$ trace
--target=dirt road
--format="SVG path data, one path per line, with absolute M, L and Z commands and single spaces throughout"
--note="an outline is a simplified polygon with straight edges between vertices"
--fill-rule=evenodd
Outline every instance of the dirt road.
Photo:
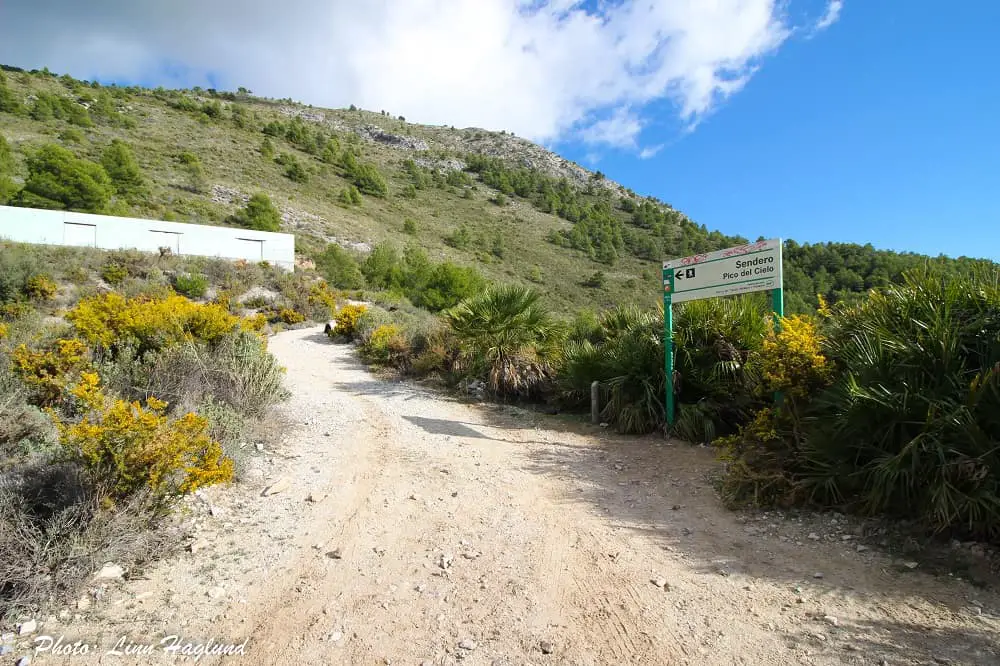
M 145 578 L 110 587 L 89 611 L 72 610 L 43 624 L 39 633 L 92 643 L 90 655 L 58 658 L 41 652 L 32 663 L 161 663 L 178 657 L 157 645 L 163 635 L 181 635 L 180 643 L 244 644 L 245 657 L 203 657 L 198 663 L 295 664 L 773 664 L 1000 664 L 1000 598 L 957 579 L 909 568 L 861 541 L 848 521 L 827 516 L 808 520 L 732 513 L 721 507 L 706 475 L 715 468 L 710 451 L 651 438 L 636 440 L 503 407 L 463 405 L 415 385 L 378 382 L 359 365 L 350 347 L 328 343 L 318 328 L 282 333 L 270 345 L 287 369 L 287 384 L 295 396 L 284 409 L 288 425 L 281 450 L 261 458 L 244 485 L 211 489 L 187 505 L 195 550 L 160 563 Z M 122 639 L 137 645 L 157 644 L 155 654 L 131 658 L 106 652 Z M 274 482 L 288 487 L 266 497 L 261 492 Z

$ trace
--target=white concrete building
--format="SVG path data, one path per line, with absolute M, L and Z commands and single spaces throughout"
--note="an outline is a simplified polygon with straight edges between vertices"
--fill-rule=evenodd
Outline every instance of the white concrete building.
M 254 262 L 266 261 L 287 270 L 294 270 L 295 248 L 294 235 L 233 228 L 38 209 L 0 206 L 0 239 L 24 243 L 91 247 L 103 249 L 134 249 L 155 253 L 166 247 L 174 254 L 225 258 L 235 260 L 241 259 Z

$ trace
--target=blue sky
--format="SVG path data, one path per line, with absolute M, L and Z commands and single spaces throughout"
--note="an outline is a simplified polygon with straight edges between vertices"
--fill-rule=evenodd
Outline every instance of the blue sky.
M 688 134 L 678 131 L 668 105 L 657 115 L 664 121 L 644 132 L 644 141 L 668 143 L 655 157 L 644 161 L 620 152 L 603 154 L 595 167 L 640 192 L 656 195 L 712 229 L 739 235 L 793 238 L 801 242 L 834 241 L 869 243 L 880 248 L 1000 259 L 1000 80 L 999 3 L 975 0 L 943 5 L 925 0 L 905 3 L 847 2 L 836 25 L 809 40 L 790 41 L 780 52 L 766 59 L 751 81 Z M 560 151 L 586 165 L 590 147 L 570 140 L 556 145 Z
M 887 0 L 486 0 L 284 0 L 277 12 L 273 0 L 180 0 L 146 3 L 124 0 L 37 0 L 31 3 L 0 3 L 0 62 L 92 79 L 180 87 L 248 88 L 275 99 L 288 97 L 319 106 L 385 109 L 419 123 L 512 130 L 604 173 L 638 192 L 664 199 L 708 228 L 739 235 L 868 243 L 880 248 L 1000 259 L 1000 174 L 1000 78 L 994 70 L 1000 56 L 994 33 L 1000 24 L 1000 5 L 984 0 L 891 2 Z

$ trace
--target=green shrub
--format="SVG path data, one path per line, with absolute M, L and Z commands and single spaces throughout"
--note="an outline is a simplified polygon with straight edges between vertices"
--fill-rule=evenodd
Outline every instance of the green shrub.
M 352 185 L 342 190 L 339 199 L 344 205 L 361 205 L 363 201 L 362 196 L 357 187 Z
M 15 162 L 13 152 L 4 136 L 0 133 L 0 205 L 4 204 L 11 200 L 15 195 L 18 189 L 11 176 L 14 172 L 15 166 Z
M 120 263 L 113 261 L 108 261 L 101 269 L 100 274 L 102 279 L 110 285 L 115 286 L 122 284 L 129 276 L 128 268 Z
M 337 295 L 329 291 L 329 287 L 323 279 L 317 279 L 314 275 L 299 271 L 292 273 L 285 273 L 277 278 L 276 285 L 282 298 L 277 307 L 272 307 L 273 321 L 282 321 L 286 323 L 296 323 L 307 320 L 328 322 L 331 310 L 337 299 Z M 282 315 L 283 308 L 290 311 Z
M 416 236 L 418 232 L 417 224 L 416 221 L 411 218 L 407 218 L 404 220 L 403 229 L 404 233 L 412 236 Z
M 308 173 L 303 166 L 294 156 L 288 155 L 284 163 L 285 167 L 284 175 L 295 183 L 304 183 L 308 181 L 309 177 Z
M 200 158 L 195 154 L 188 151 L 184 151 L 177 157 L 182 171 L 186 177 L 188 190 L 197 193 L 201 193 L 206 191 L 208 186 L 208 181 L 204 167 Z
M 60 133 L 59 137 L 62 141 L 70 143 L 80 144 L 85 141 L 85 137 L 79 130 L 72 128 L 67 128 Z
M 65 209 L 83 212 L 99 213 L 105 210 L 111 198 L 112 188 L 111 180 L 101 166 L 87 160 L 78 158 L 65 148 L 54 144 L 46 144 L 27 159 L 29 174 L 24 187 L 15 200 L 15 205 L 29 207 L 53 209 Z
M 103 354 L 99 369 L 103 383 L 130 400 L 142 400 L 148 395 L 155 395 L 169 401 L 174 412 L 193 411 L 209 400 L 230 408 L 247 419 L 261 417 L 274 405 L 287 398 L 288 393 L 283 387 L 283 371 L 258 334 L 250 330 L 241 329 L 222 336 L 213 345 L 195 340 L 182 342 L 144 352 L 138 344 L 127 342 L 119 345 L 114 355 Z
M 212 396 L 208 396 L 205 401 L 197 406 L 196 413 L 208 421 L 208 434 L 211 439 L 219 443 L 226 457 L 234 462 L 234 477 L 239 478 L 244 470 L 250 453 L 254 450 L 248 441 L 251 424 L 240 412 L 227 404 L 219 401 Z
M 576 312 L 570 324 L 569 335 L 570 342 L 580 342 L 587 341 L 593 343 L 597 343 L 603 340 L 604 331 L 600 320 L 595 312 L 589 309 L 584 309 Z
M 815 421 L 810 421 L 804 483 L 813 498 L 825 502 L 841 502 L 856 510 L 918 519 L 938 530 L 952 529 L 972 536 L 993 539 L 1000 537 L 1000 404 L 998 369 L 1000 361 L 1000 288 L 995 271 L 963 278 L 931 271 L 906 275 L 904 283 L 872 294 L 856 305 L 842 305 L 829 320 L 827 352 L 839 370 L 833 385 L 816 399 Z
M 408 369 L 411 374 L 418 376 L 437 374 L 451 375 L 458 365 L 461 354 L 461 350 L 459 342 L 448 328 L 441 328 L 433 331 L 421 340 L 420 348 L 415 348 Z
M 44 94 L 36 97 L 30 111 L 30 115 L 32 119 L 41 122 L 49 121 L 55 119 L 55 111 L 50 96 Z
M 674 327 L 675 359 L 675 391 L 678 403 L 678 435 L 696 437 L 698 441 L 733 432 L 761 405 L 759 372 L 746 367 L 751 351 L 760 349 L 771 324 L 760 299 L 742 298 L 690 302 L 676 308 Z M 596 326 L 592 313 L 581 313 L 575 323 L 559 380 L 563 401 L 569 406 L 583 408 L 589 399 L 591 381 L 601 382 L 603 411 L 602 418 L 624 432 L 649 432 L 663 425 L 665 387 L 662 310 L 640 310 L 634 306 L 620 306 L 603 314 Z
M 395 325 L 399 317 L 398 311 L 391 312 L 384 307 L 397 307 L 384 304 L 374 303 L 370 306 L 366 306 L 357 318 L 353 328 L 352 339 L 363 346 L 377 329 L 384 326 Z
M 274 158 L 275 152 L 274 144 L 269 137 L 265 137 L 265 138 L 261 144 L 259 151 L 261 155 L 264 159 L 270 160 Z
M 485 284 L 485 280 L 474 268 L 458 266 L 448 262 L 437 264 L 430 262 L 423 250 L 415 247 L 408 247 L 401 258 L 397 249 L 391 243 L 379 243 L 372 250 L 360 268 L 369 285 L 377 288 L 403 294 L 416 305 L 435 312 L 454 306 L 460 301 L 480 291 Z
M 263 133 L 269 137 L 274 137 L 276 138 L 285 136 L 285 127 L 282 122 L 274 120 L 267 123 L 262 129 Z
M 189 298 L 196 299 L 204 296 L 208 288 L 209 284 L 207 278 L 202 275 L 194 274 L 178 274 L 173 281 L 173 288 L 179 293 Z
M 26 112 L 24 106 L 17 94 L 6 85 L 6 81 L 0 81 L 0 112 L 16 115 L 22 115 Z
M 104 124 L 130 129 L 134 128 L 136 124 L 134 120 L 126 115 L 118 111 L 117 104 L 109 93 L 105 91 L 101 91 L 97 95 L 95 100 L 91 103 L 90 110 L 93 116 Z
M 400 287 L 403 279 L 402 260 L 396 247 L 387 241 L 375 245 L 361 266 L 361 271 L 369 285 L 378 289 L 384 289 L 388 290 Z
M 232 223 L 242 227 L 262 231 L 276 232 L 280 230 L 281 220 L 281 214 L 271 202 L 270 198 L 265 193 L 257 193 L 251 197 L 245 207 L 230 217 Z
M 31 388 L 26 386 L 15 374 L 15 367 L 4 351 L 0 351 L 0 393 L 3 397 L 0 401 L 0 460 L 5 460 L 9 464 L 14 460 L 49 447 L 55 440 L 55 433 L 49 417 L 36 407 L 29 404 L 28 400 Z M 7 326 L 0 323 L 0 340 L 5 339 Z
M 127 143 L 115 138 L 102 154 L 101 163 L 112 182 L 117 193 L 129 197 L 135 197 L 143 192 L 145 188 L 145 179 L 130 147 Z
M 347 250 L 334 243 L 330 243 L 321 254 L 315 257 L 316 270 L 332 285 L 342 289 L 360 289 L 364 284 L 364 279 L 359 264 L 353 255 Z
M 200 108 L 201 112 L 212 119 L 216 119 L 221 118 L 223 112 L 221 104 L 218 100 L 205 101 Z
M 457 249 L 464 249 L 468 248 L 472 240 L 471 234 L 466 225 L 462 224 L 449 235 L 444 238 L 444 242 L 448 245 Z
M 0 246 L 0 304 L 14 302 L 29 297 L 29 285 L 34 278 L 42 275 L 41 266 L 35 255 L 17 246 Z
M 582 282 L 583 286 L 595 289 L 603 288 L 606 284 L 606 275 L 601 271 L 597 271 Z
M 273 355 L 268 352 L 266 346 L 258 335 L 246 330 L 239 330 L 225 337 L 213 352 L 216 359 L 212 395 L 234 408 L 241 414 L 252 417 L 261 417 L 273 406 L 290 397 L 283 385 L 284 371 Z
M 472 296 L 482 290 L 485 285 L 485 281 L 475 268 L 458 266 L 449 262 L 443 262 L 432 267 L 425 281 L 420 281 L 411 273 L 408 282 L 406 292 L 414 304 L 434 312 L 453 307 L 463 300 Z
M 342 161 L 347 176 L 362 193 L 379 197 L 385 197 L 388 193 L 388 186 L 386 180 L 374 164 L 358 162 L 350 152 L 345 152 Z
M 253 121 L 248 109 L 242 105 L 235 103 L 231 105 L 230 110 L 231 119 L 234 125 L 240 129 L 252 129 Z

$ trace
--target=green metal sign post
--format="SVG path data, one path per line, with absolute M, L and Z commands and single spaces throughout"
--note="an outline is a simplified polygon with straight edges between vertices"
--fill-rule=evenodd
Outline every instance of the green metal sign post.
M 674 283 L 674 268 L 663 268 L 663 279 L 664 291 L 663 295 L 664 315 L 665 376 L 666 380 L 666 418 L 669 426 L 673 426 L 675 419 L 675 412 L 673 380 L 674 359 L 672 333 L 673 324 L 672 303 L 672 295 Z
M 780 239 L 771 239 L 705 254 L 664 262 L 662 276 L 663 286 L 665 371 L 665 413 L 668 426 L 673 427 L 676 417 L 674 385 L 673 304 L 692 300 L 769 290 L 772 310 L 775 316 L 775 330 L 780 330 L 780 321 L 784 314 L 782 272 L 782 245 Z M 780 403 L 781 395 L 775 394 L 775 400 Z

